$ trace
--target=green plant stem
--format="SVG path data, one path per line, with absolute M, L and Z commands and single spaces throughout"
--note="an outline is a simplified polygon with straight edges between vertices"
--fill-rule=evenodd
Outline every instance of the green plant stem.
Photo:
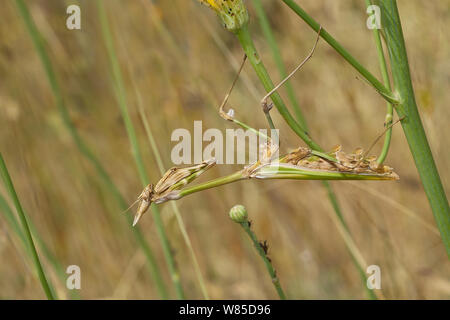
M 42 287 L 46 295 L 49 300 L 54 300 L 54 296 L 41 264 L 30 230 L 27 221 L 27 219 L 24 212 L 16 192 L 2 155 L 0 152 L 0 172 L 4 182 L 4 184 L 10 195 L 13 201 L 20 219 L 22 226 L 22 230 L 25 237 L 27 241 L 28 247 L 31 253 L 34 264 Z
M 55 273 L 58 277 L 64 286 L 67 278 L 65 271 L 62 266 L 53 254 L 47 245 L 44 241 L 40 236 L 30 218 L 27 219 L 31 233 L 42 253 L 50 264 L 51 264 Z M 28 248 L 27 240 L 23 233 L 17 220 L 12 210 L 5 199 L 0 194 L 0 211 L 2 211 L 9 225 L 13 230 L 22 242 L 24 248 L 29 255 L 31 253 Z M 76 291 L 77 290 L 69 290 L 69 295 L 74 299 L 79 299 L 80 297 Z M 53 288 L 50 279 L 49 281 L 50 287 Z M 56 294 L 53 295 L 57 298 Z M 25 211 L 25 215 L 28 216 L 26 213 Z
M 266 91 L 270 92 L 274 87 L 269 75 L 260 59 L 247 28 L 242 28 L 240 32 L 237 35 L 242 46 L 248 58 L 255 70 Z M 279 94 L 276 92 L 270 97 L 282 116 L 293 130 L 313 151 L 318 151 L 323 153 L 323 149 L 318 144 L 314 142 L 303 128 L 307 130 L 307 124 L 302 128 L 298 125 L 290 114 Z M 333 189 L 328 181 L 322 181 L 322 183 L 327 192 L 330 201 L 338 220 L 349 234 L 349 231 Z M 357 259 L 354 258 L 352 251 L 348 248 L 352 257 L 361 276 L 364 288 L 366 288 L 369 298 L 374 299 L 375 297 L 372 291 L 367 289 L 366 282 L 366 275 L 362 272 L 363 268 L 358 263 Z M 276 42 L 271 42 L 271 49 L 277 48 Z
M 261 0 L 252 0 L 253 5 L 255 9 L 262 30 L 271 50 L 273 58 L 277 66 L 281 79 L 287 78 L 288 73 L 283 62 L 281 54 L 271 27 L 269 21 L 262 5 Z M 297 97 L 296 99 L 295 92 L 289 80 L 285 84 L 287 94 L 295 113 L 297 120 L 301 126 L 305 130 L 303 131 L 308 131 L 307 123 L 302 112 Z
M 348 173 L 324 171 L 312 170 L 304 170 L 300 168 L 284 167 L 278 167 L 277 164 L 265 166 L 259 169 L 257 173 L 253 173 L 252 178 L 259 179 L 280 179 L 303 180 L 321 180 L 325 182 L 329 180 L 395 180 L 391 177 L 375 175 L 365 175 Z M 232 174 L 205 182 L 200 184 L 184 188 L 178 191 L 174 190 L 172 191 L 177 195 L 172 198 L 177 200 L 185 196 L 198 192 L 243 180 L 249 179 L 249 177 L 245 175 L 243 171 L 239 171 Z M 337 207 L 337 201 L 333 192 L 331 200 L 333 207 Z M 343 223 L 344 225 L 345 223 L 339 208 L 337 214 Z M 333 190 L 327 188 L 328 193 Z
M 267 92 L 270 92 L 274 87 L 273 83 L 264 65 L 257 52 L 247 26 L 243 26 L 236 34 L 250 62 Z M 309 147 L 314 150 L 323 151 L 310 137 L 307 133 L 296 121 L 290 113 L 277 91 L 271 95 L 272 101 L 279 112 L 289 126 L 298 136 L 302 138 Z M 269 113 L 265 113 L 266 117 L 270 117 Z
M 144 162 L 143 162 L 134 127 L 128 112 L 126 93 L 121 72 L 120 67 L 115 51 L 112 37 L 105 9 L 101 0 L 97 0 L 97 5 L 99 12 L 103 36 L 105 40 L 108 53 L 112 70 L 119 108 L 121 112 L 131 146 L 133 155 L 139 174 L 142 183 L 144 187 L 149 183 L 149 179 L 145 170 Z M 151 209 L 159 237 L 162 245 L 163 251 L 175 289 L 178 300 L 185 298 L 179 275 L 172 252 L 158 208 L 153 202 Z
M 247 233 L 254 245 L 254 246 L 263 260 L 267 270 L 271 278 L 273 284 L 281 300 L 286 300 L 286 296 L 282 288 L 278 277 L 274 268 L 272 264 L 269 260 L 265 251 L 262 247 L 258 239 L 255 234 L 251 229 L 248 221 L 240 223 L 240 224 L 246 233 Z
M 395 107 L 399 118 L 406 117 L 401 122 L 402 126 L 423 185 L 425 192 L 427 196 L 448 255 L 450 258 L 450 210 L 448 201 L 437 169 L 432 154 L 420 117 L 415 99 L 410 73 L 407 55 L 401 23 L 396 1 L 390 0 L 380 1 L 382 17 L 382 23 L 386 37 L 386 43 L 390 58 L 390 62 L 395 88 L 400 98 L 400 104 Z
M 392 127 L 390 127 L 393 121 L 393 105 L 389 102 L 387 102 L 385 122 L 385 127 L 389 128 L 386 132 L 383 147 L 381 152 L 376 162 L 380 165 L 384 162 L 387 156 L 390 146 L 392 134 Z M 375 28 L 374 27 L 373 32 L 374 38 L 377 50 L 380 67 L 381 72 L 384 85 L 390 90 L 392 90 L 389 77 L 387 66 L 385 58 L 379 29 Z M 368 7 L 373 4 L 371 0 L 366 0 L 366 6 Z
M 5 198 L 1 195 L 0 196 L 0 208 L 7 222 L 10 227 L 23 243 L 26 250 L 28 250 L 27 240 L 22 231 L 20 225 L 17 220 L 14 214 L 14 213 L 8 204 Z
M 46 51 L 44 40 L 37 28 L 24 1 L 22 0 L 16 0 L 16 4 L 29 33 L 43 66 L 48 81 L 55 99 L 55 102 L 64 124 L 71 136 L 76 146 L 80 152 L 91 164 L 94 168 L 107 189 L 117 202 L 121 210 L 126 210 L 128 206 L 122 195 L 101 163 L 95 155 L 82 139 L 79 134 L 71 119 L 67 109 L 50 59 Z M 127 221 L 137 242 L 142 249 L 147 259 L 150 273 L 156 285 L 157 290 L 162 299 L 166 299 L 168 295 L 157 264 L 152 251 L 139 228 L 132 228 L 132 217 L 127 215 Z
M 243 176 L 241 171 L 237 172 L 227 176 L 218 178 L 201 184 L 185 188 L 179 191 L 178 196 L 179 194 L 179 198 L 201 191 L 212 188 L 224 185 L 238 181 L 246 179 L 247 178 Z
M 364 67 L 336 40 L 322 27 L 320 34 L 321 37 L 331 46 L 348 62 L 374 87 L 376 91 L 380 93 L 383 98 L 394 105 L 398 103 L 397 97 L 384 85 L 376 78 Z M 292 0 L 281 0 L 289 7 L 300 17 L 314 30 L 318 32 L 321 25 L 317 22 L 310 16 L 297 4 Z

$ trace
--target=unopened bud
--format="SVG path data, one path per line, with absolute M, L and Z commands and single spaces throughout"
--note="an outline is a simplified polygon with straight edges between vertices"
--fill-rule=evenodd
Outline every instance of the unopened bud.
M 237 223 L 242 223 L 247 221 L 248 220 L 248 216 L 246 208 L 242 205 L 235 205 L 234 207 L 230 209 L 229 215 L 232 220 Z

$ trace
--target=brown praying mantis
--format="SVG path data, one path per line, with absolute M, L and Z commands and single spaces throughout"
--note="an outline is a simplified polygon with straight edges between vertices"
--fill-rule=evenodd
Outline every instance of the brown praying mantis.
M 378 164 L 376 156 L 368 156 L 368 153 L 385 132 L 402 119 L 397 120 L 384 130 L 365 153 L 362 148 L 356 148 L 352 154 L 345 153 L 339 145 L 327 153 L 304 147 L 299 147 L 293 151 L 279 158 L 273 158 L 279 146 L 272 142 L 271 138 L 235 118 L 235 112 L 232 108 L 225 112 L 225 106 L 242 70 L 246 60 L 245 55 L 242 63 L 231 86 L 219 108 L 219 113 L 221 117 L 236 124 L 244 129 L 253 131 L 265 139 L 266 143 L 262 156 L 257 161 L 230 175 L 211 180 L 191 187 L 184 187 L 216 164 L 216 159 L 210 159 L 196 165 L 185 167 L 173 167 L 166 172 L 156 185 L 148 184 L 130 208 L 138 203 L 137 212 L 134 219 L 133 226 L 137 223 L 153 202 L 158 204 L 171 200 L 176 200 L 193 193 L 242 180 L 251 179 L 283 179 L 306 180 L 399 180 L 398 175 L 388 166 Z M 269 113 L 272 107 L 272 103 L 268 103 L 268 99 L 312 57 L 314 53 L 320 38 L 320 28 L 312 50 L 294 70 L 261 99 L 261 106 L 265 114 Z M 270 122 L 272 129 L 274 124 Z

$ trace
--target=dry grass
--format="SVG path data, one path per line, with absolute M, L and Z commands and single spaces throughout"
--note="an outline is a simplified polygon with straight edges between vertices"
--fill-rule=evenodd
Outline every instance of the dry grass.
M 63 265 L 78 264 L 82 271 L 82 289 L 80 293 L 83 298 L 158 298 L 145 266 L 145 262 L 115 206 L 88 163 L 75 149 L 59 117 L 40 63 L 13 2 L 6 2 L 0 16 L 0 145 L 22 204 L 45 240 Z M 303 181 L 250 181 L 192 195 L 178 202 L 211 298 L 277 298 L 270 281 L 260 281 L 265 270 L 241 232 L 229 219 L 228 210 L 236 203 L 244 204 L 252 214 L 254 230 L 271 244 L 270 253 L 288 296 L 298 298 L 364 298 L 364 291 L 344 244 L 328 213 L 332 209 L 319 183 Z M 233 36 L 221 28 L 213 15 L 193 1 L 180 0 L 151 2 L 146 1 L 110 1 L 106 3 L 126 83 L 130 107 L 151 181 L 159 181 L 160 175 L 140 121 L 134 84 L 140 93 L 166 167 L 170 167 L 171 131 L 181 127 L 193 129 L 193 120 L 203 120 L 204 128 L 229 128 L 230 124 L 218 117 L 217 108 L 232 80 L 242 53 Z M 450 292 L 448 260 L 440 238 L 433 230 L 435 223 L 401 130 L 394 127 L 392 148 L 387 160 L 402 179 L 398 182 L 333 182 L 351 231 L 367 263 L 381 265 L 383 294 L 388 298 L 449 298 Z M 44 34 L 72 116 L 81 134 L 100 157 L 117 185 L 131 202 L 141 189 L 125 132 L 110 84 L 110 74 L 95 5 L 86 0 L 80 0 L 83 18 L 81 31 L 68 31 L 65 27 L 65 7 L 62 2 L 34 0 L 29 5 L 39 28 Z M 349 150 L 357 146 L 367 148 L 382 129 L 386 103 L 331 49 L 321 41 L 315 55 L 292 81 L 314 139 L 327 149 L 339 143 Z M 445 137 L 449 136 L 449 112 L 450 37 L 447 32 L 448 1 L 403 1 L 399 3 L 419 107 L 445 188 L 450 191 L 450 155 Z M 378 73 L 377 56 L 371 32 L 365 28 L 364 4 L 360 1 L 305 1 L 302 5 L 374 73 Z M 22 258 L 19 242 L 0 217 L 0 261 L 0 298 L 30 298 L 43 297 L 30 265 Z M 309 51 L 316 35 L 281 3 L 266 1 L 284 59 L 290 70 Z M 256 128 L 266 128 L 266 123 L 258 102 L 265 94 L 248 65 L 229 102 L 243 120 Z M 161 209 L 187 296 L 194 299 L 202 297 L 190 258 L 170 205 L 164 204 Z M 149 214 L 140 221 L 164 271 L 166 264 Z M 274 78 L 277 73 L 257 23 L 253 20 L 251 27 L 263 60 Z M 282 148 L 295 148 L 301 143 L 274 111 L 274 122 L 281 127 Z M 205 174 L 212 178 L 234 171 L 233 166 L 218 166 Z M 171 283 L 165 271 L 166 283 Z M 381 143 L 373 151 L 381 150 Z

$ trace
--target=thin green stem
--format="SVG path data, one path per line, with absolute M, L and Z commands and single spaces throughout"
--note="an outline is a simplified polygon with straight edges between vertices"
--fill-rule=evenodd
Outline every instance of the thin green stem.
M 46 295 L 49 300 L 54 300 L 55 298 L 52 292 L 52 290 L 44 272 L 30 231 L 25 214 L 22 207 L 16 192 L 12 181 L 1 153 L 0 154 L 0 172 L 5 186 L 9 193 L 11 198 L 13 201 L 20 219 L 22 226 L 22 230 L 25 237 L 27 241 L 28 247 L 31 254 L 32 258 L 34 264 L 42 287 Z
M 27 240 L 24 235 L 18 221 L 17 220 L 11 208 L 8 204 L 5 198 L 0 194 L 0 208 L 2 213 L 3 211 L 3 217 L 4 215 L 5 219 L 10 227 L 14 232 L 21 240 L 24 245 L 25 249 L 28 250 Z
M 52 266 L 55 273 L 59 278 L 61 282 L 65 285 L 67 275 L 64 270 L 62 266 L 53 254 L 49 248 L 39 234 L 31 219 L 28 217 L 27 221 L 32 235 L 36 242 L 42 253 L 47 260 Z M 26 237 L 25 237 L 13 211 L 4 197 L 0 193 L 0 212 L 2 212 L 8 224 L 21 241 L 24 249 L 31 258 L 31 252 L 28 245 Z M 74 299 L 79 299 L 79 296 L 75 290 L 69 290 L 70 296 Z M 54 291 L 49 278 L 50 287 L 56 298 L 55 289 Z M 25 211 L 25 215 L 28 216 L 26 212 Z
M 429 145 L 427 139 L 420 117 L 415 99 L 413 87 L 411 79 L 405 43 L 400 19 L 396 1 L 392 0 L 381 0 L 380 4 L 382 16 L 382 23 L 386 37 L 386 44 L 388 49 L 395 88 L 400 98 L 400 104 L 395 108 L 399 118 L 405 118 L 401 123 L 424 188 L 425 192 L 427 196 L 448 255 L 450 258 L 450 207 Z
M 256 235 L 251 229 L 249 222 L 245 221 L 246 222 L 239 223 L 250 238 L 259 254 L 263 260 L 266 268 L 271 278 L 273 284 L 281 300 L 286 300 L 286 296 L 281 286 L 279 279 L 273 266 L 267 255 L 266 250 L 263 248 Z
M 327 43 L 331 46 L 348 62 L 374 87 L 376 91 L 380 93 L 382 97 L 393 104 L 397 104 L 398 100 L 396 96 L 364 67 L 337 41 L 322 27 L 320 35 Z M 292 0 L 281 0 L 289 7 L 300 17 L 314 30 L 318 32 L 321 25 L 317 22 L 310 16 L 297 4 Z
M 384 162 L 387 156 L 389 149 L 391 141 L 392 131 L 392 127 L 390 127 L 393 121 L 393 105 L 389 102 L 387 102 L 385 122 L 385 127 L 389 128 L 386 132 L 383 147 L 379 157 L 378 156 L 377 162 L 380 166 Z M 390 90 L 392 89 L 391 86 L 387 66 L 382 43 L 379 29 L 375 28 L 374 27 L 373 32 L 374 38 L 377 50 L 380 67 L 381 72 L 384 85 Z M 367 7 L 373 4 L 371 0 L 366 0 Z
M 13 211 L 9 205 L 4 197 L 0 193 L 0 210 L 3 214 L 9 226 L 18 237 L 21 241 L 23 249 L 24 249 L 27 256 L 33 261 L 33 255 L 28 244 L 28 242 Z M 31 221 L 28 216 L 27 221 L 33 238 L 36 240 L 38 246 L 41 250 L 43 254 L 47 259 L 53 267 L 54 271 L 60 279 L 62 283 L 65 283 L 67 274 L 66 276 L 62 267 L 53 255 L 38 234 Z M 48 282 L 53 295 L 57 299 L 58 299 L 55 288 L 52 284 L 50 277 L 49 276 Z M 70 295 L 75 299 L 79 298 L 78 294 L 72 290 L 70 290 Z M 26 211 L 25 214 L 27 216 Z
M 50 59 L 46 51 L 44 39 L 37 28 L 27 6 L 23 0 L 16 0 L 16 4 L 42 63 L 46 76 L 52 90 L 58 110 L 65 126 L 70 134 L 76 146 L 80 152 L 93 166 L 107 189 L 115 199 L 122 210 L 125 210 L 128 206 L 122 195 L 101 163 L 95 155 L 82 139 L 79 134 L 71 119 L 67 109 Z M 157 290 L 161 298 L 165 299 L 168 297 L 164 282 L 162 280 L 161 273 L 159 269 L 150 246 L 148 245 L 139 228 L 132 228 L 132 217 L 127 215 L 127 221 L 137 242 L 142 249 L 147 259 L 150 273 L 156 285 Z
M 224 177 L 221 177 L 201 184 L 185 188 L 179 191 L 178 195 L 178 199 L 179 198 L 201 191 L 220 186 L 246 179 L 247 178 L 243 176 L 241 171 L 240 171 Z
M 282 57 L 273 32 L 266 14 L 262 5 L 261 0 L 252 0 L 253 5 L 255 9 L 261 28 L 271 50 L 273 58 L 277 66 L 281 79 L 287 78 L 288 73 L 282 59 Z M 308 131 L 308 127 L 293 88 L 289 80 L 285 84 L 287 94 L 295 113 L 297 120 L 301 126 L 305 130 L 303 131 Z
M 149 179 L 145 169 L 144 163 L 141 154 L 133 124 L 130 117 L 128 110 L 126 93 L 119 63 L 116 54 L 106 12 L 102 0 L 97 0 L 97 5 L 99 13 L 103 36 L 105 40 L 114 79 L 114 83 L 118 101 L 118 105 L 123 119 L 132 150 L 132 152 L 139 174 L 142 183 L 144 187 L 149 183 Z M 151 204 L 151 208 L 160 240 L 162 245 L 163 251 L 175 289 L 178 300 L 185 298 L 180 278 L 171 249 L 158 208 L 155 204 Z
M 397 179 L 395 175 L 361 174 L 346 172 L 322 171 L 316 170 L 306 170 L 302 168 L 296 168 L 292 166 L 285 166 L 281 164 L 274 163 L 269 165 L 263 166 L 252 173 L 251 177 L 258 179 L 281 179 L 304 180 L 321 180 L 325 182 L 329 180 L 395 180 Z M 187 187 L 180 190 L 179 191 L 173 190 L 174 196 L 169 199 L 178 199 L 191 194 L 231 183 L 251 178 L 241 170 L 232 174 L 205 182 L 197 185 Z M 337 206 L 337 202 L 333 193 L 332 201 L 333 207 Z M 337 214 L 343 223 L 345 223 L 339 209 Z M 327 188 L 329 193 L 331 190 Z

